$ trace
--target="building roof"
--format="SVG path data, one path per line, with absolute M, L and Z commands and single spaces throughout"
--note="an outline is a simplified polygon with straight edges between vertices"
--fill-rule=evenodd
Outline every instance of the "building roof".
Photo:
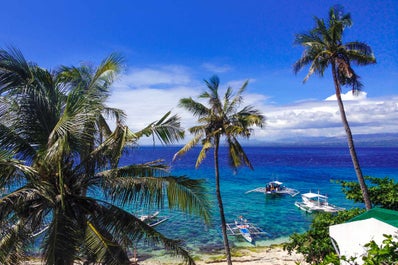
M 373 208 L 349 220 L 348 222 L 350 222 L 368 219 L 370 218 L 374 218 L 398 228 L 398 211 L 391 210 L 382 208 Z

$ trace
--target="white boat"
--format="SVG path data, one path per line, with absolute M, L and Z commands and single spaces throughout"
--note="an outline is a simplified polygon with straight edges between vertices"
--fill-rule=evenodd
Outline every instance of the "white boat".
M 310 213 L 318 211 L 331 212 L 337 212 L 342 210 L 346 210 L 344 208 L 338 207 L 328 202 L 328 198 L 326 195 L 322 195 L 318 192 L 319 193 L 308 192 L 310 193 L 306 193 L 302 194 L 302 201 L 300 202 L 296 201 L 295 204 L 298 208 L 302 210 Z
M 241 216 L 236 220 L 235 219 L 234 223 L 227 223 L 227 233 L 232 236 L 241 236 L 247 241 L 250 243 L 254 243 L 254 237 L 261 235 L 269 235 L 267 232 L 263 231 L 263 230 L 252 223 L 250 223 L 245 219 Z
M 250 243 L 252 243 L 253 239 L 249 229 L 249 224 L 248 226 L 247 220 L 243 220 L 243 218 L 239 219 L 241 220 L 235 220 L 235 224 L 243 238 Z
M 259 192 L 267 194 L 275 195 L 280 194 L 287 194 L 292 196 L 293 197 L 300 193 L 299 192 L 299 191 L 295 189 L 289 188 L 283 185 L 283 183 L 279 181 L 270 181 L 272 182 L 268 182 L 265 187 L 260 187 L 246 192 L 246 194 L 248 193 L 255 192 Z
M 150 226 L 153 227 L 158 225 L 164 222 L 169 219 L 166 217 L 159 217 L 159 211 L 157 211 L 154 213 L 149 215 L 143 215 L 139 216 L 140 220 L 146 223 Z

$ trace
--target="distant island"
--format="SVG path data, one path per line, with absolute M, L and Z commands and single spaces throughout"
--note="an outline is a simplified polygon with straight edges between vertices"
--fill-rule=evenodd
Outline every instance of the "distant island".
M 308 146 L 324 147 L 347 147 L 347 140 L 345 135 L 338 137 L 297 137 L 287 138 L 275 140 L 263 140 L 265 141 L 250 139 L 252 140 L 243 143 L 248 146 L 268 146 L 272 147 L 275 146 L 303 146 L 310 147 Z M 383 134 L 363 134 L 353 135 L 354 141 L 356 147 L 398 147 L 398 133 L 385 133 Z

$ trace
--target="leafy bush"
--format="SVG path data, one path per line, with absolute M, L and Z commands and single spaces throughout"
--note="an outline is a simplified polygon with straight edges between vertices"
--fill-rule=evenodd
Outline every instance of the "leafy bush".
M 387 177 L 381 178 L 366 176 L 365 179 L 369 182 L 368 186 L 368 190 L 371 202 L 375 206 L 393 210 L 398 210 L 398 184 L 394 180 Z M 342 185 L 342 190 L 345 194 L 347 199 L 353 200 L 355 202 L 363 202 L 362 194 L 360 188 L 359 184 L 356 182 L 336 181 Z
M 308 231 L 302 234 L 295 233 L 290 236 L 289 242 L 285 243 L 283 247 L 290 253 L 293 251 L 303 254 L 308 263 L 320 265 L 339 265 L 341 259 L 352 265 L 357 264 L 356 259 L 351 257 L 339 257 L 334 251 L 329 235 L 329 226 L 346 222 L 350 219 L 364 212 L 364 209 L 351 209 L 353 210 L 343 211 L 337 214 L 323 213 L 316 214 Z M 398 183 L 388 177 L 380 178 L 368 176 L 364 178 L 371 184 L 368 185 L 370 198 L 373 205 L 392 210 L 398 210 Z M 369 248 L 367 256 L 363 257 L 364 265 L 371 265 L 398 264 L 398 243 L 392 240 L 392 236 L 385 235 L 386 238 L 380 247 L 373 240 L 364 246 Z M 342 187 L 347 199 L 353 200 L 355 202 L 364 202 L 358 182 L 337 181 Z
M 286 250 L 290 253 L 294 251 L 304 255 L 306 262 L 313 264 L 320 264 L 328 254 L 334 253 L 334 249 L 329 236 L 329 226 L 342 223 L 360 214 L 365 210 L 361 209 L 354 209 L 350 210 L 342 211 L 336 214 L 328 213 L 316 213 L 309 230 L 306 232 L 301 234 L 295 233 L 290 236 L 290 240 L 282 246 Z
M 398 240 L 393 241 L 393 236 L 389 235 L 384 235 L 385 238 L 380 246 L 373 240 L 364 246 L 368 248 L 367 255 L 362 257 L 363 265 L 391 265 L 398 264 Z M 352 257 L 347 258 L 346 256 L 340 257 L 334 253 L 329 253 L 325 258 L 320 264 L 323 265 L 340 265 L 341 260 L 346 262 L 346 264 L 357 265 L 356 258 Z

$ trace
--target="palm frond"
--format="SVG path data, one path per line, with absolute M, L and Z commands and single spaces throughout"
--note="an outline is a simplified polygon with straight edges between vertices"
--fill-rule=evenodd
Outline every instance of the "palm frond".
M 93 216 L 91 221 L 96 225 L 98 231 L 105 229 L 111 234 L 113 239 L 125 248 L 132 245 L 135 242 L 142 240 L 158 245 L 163 245 L 167 251 L 171 251 L 171 254 L 179 256 L 183 258 L 187 264 L 194 265 L 195 263 L 192 258 L 185 249 L 181 246 L 181 242 L 177 240 L 173 240 L 169 239 L 133 215 L 120 208 L 104 202 L 103 206 L 99 203 L 98 208 L 99 215 Z
M 101 179 L 102 188 L 112 201 L 119 200 L 124 205 L 128 203 L 136 202 L 138 201 L 147 205 L 155 203 L 162 207 L 163 200 L 161 193 L 162 189 L 162 182 L 156 180 L 148 182 L 149 178 L 154 177 L 165 176 L 168 172 L 168 167 L 160 162 L 163 162 L 159 159 L 158 161 L 154 161 L 143 164 L 127 166 L 101 172 L 97 174 L 97 177 Z
M 9 265 L 18 264 L 25 260 L 28 255 L 26 252 L 26 248 L 31 241 L 24 233 L 23 228 L 23 224 L 20 222 L 7 227 L 7 226 L 1 223 L 2 229 L 0 232 L 1 237 L 0 238 L 0 264 Z
M 174 154 L 173 159 L 174 162 L 176 160 L 178 156 L 181 156 L 185 154 L 189 151 L 195 146 L 196 146 L 198 142 L 202 139 L 203 135 L 203 133 L 200 133 L 196 134 L 194 138 L 193 138 L 187 143 L 178 151 Z
M 122 169 L 109 171 L 102 174 L 104 188 L 109 191 L 110 198 L 113 200 L 118 200 L 122 205 L 136 203 L 147 205 L 155 205 L 162 208 L 167 197 L 169 209 L 177 208 L 188 213 L 195 213 L 202 217 L 205 221 L 209 221 L 209 206 L 205 194 L 206 193 L 201 180 L 191 180 L 185 177 L 178 177 L 164 176 L 164 168 L 140 168 L 136 166 L 130 166 Z
M 348 44 L 344 44 L 348 49 L 346 50 L 346 54 L 350 60 L 351 61 L 352 61 L 358 65 L 367 65 L 376 63 L 376 59 L 373 54 L 371 48 L 365 44 L 359 46 L 357 42 L 356 43 L 352 43 L 352 45 Z
M 206 189 L 202 185 L 203 180 L 193 180 L 186 177 L 167 177 L 163 178 L 166 182 L 166 188 L 168 205 L 170 209 L 179 209 L 190 214 L 195 213 L 203 218 L 206 223 L 210 223 L 210 205 L 207 199 L 207 193 Z
M 234 96 L 232 100 L 230 100 L 230 95 L 226 95 L 228 94 L 232 94 L 232 89 L 231 87 L 231 91 L 227 91 L 224 97 L 224 112 L 226 115 L 230 115 L 234 113 L 238 108 L 243 101 L 243 97 L 242 95 L 246 89 L 248 84 L 248 80 L 247 79 L 239 89 L 235 96 Z
M 373 52 L 371 48 L 368 44 L 361 42 L 356 41 L 354 42 L 349 42 L 344 44 L 344 47 L 349 51 L 355 51 L 365 56 L 374 57 L 374 56 Z
M 253 167 L 242 147 L 235 137 L 232 136 L 227 138 L 228 145 L 229 149 L 229 159 L 230 157 L 231 166 L 235 169 L 239 167 L 243 163 L 251 169 L 253 169 Z
M 100 177 L 110 178 L 115 177 L 124 177 L 129 176 L 138 177 L 159 176 L 159 175 L 163 176 L 169 172 L 169 166 L 165 165 L 162 160 L 157 160 L 149 162 L 142 164 L 137 164 L 125 166 L 99 172 L 96 175 Z
M 89 262 L 102 262 L 111 265 L 128 264 L 130 263 L 126 252 L 120 245 L 119 243 L 114 241 L 110 239 L 111 237 L 110 233 L 105 230 L 106 229 L 101 229 L 95 225 L 95 223 L 88 221 L 86 232 L 85 241 L 85 249 L 89 254 L 88 256 Z M 96 220 L 94 217 L 94 222 Z
M 185 109 L 193 114 L 193 116 L 202 117 L 208 114 L 209 113 L 209 109 L 202 104 L 193 100 L 192 98 L 184 98 L 179 100 L 179 106 Z
M 197 169 L 199 166 L 203 161 L 206 157 L 207 152 L 211 147 L 212 149 L 212 144 L 210 140 L 208 139 L 206 139 L 202 141 L 202 147 L 197 158 L 195 166 Z
M 107 87 L 113 82 L 116 75 L 120 72 L 122 67 L 123 59 L 119 54 L 113 53 L 106 58 L 102 61 L 100 65 L 96 70 L 89 85 L 89 88 L 93 88 L 97 86 L 102 90 Z
M 204 80 L 205 83 L 209 89 L 211 93 L 207 95 L 210 97 L 208 98 L 219 98 L 218 94 L 218 90 L 220 82 L 218 76 L 214 75 L 213 76 L 208 79 L 210 80 Z M 200 97 L 202 97 L 201 95 Z
M 14 159 L 14 154 L 6 150 L 0 150 L 0 187 L 4 187 L 6 185 L 14 183 L 19 179 L 31 180 L 33 176 L 37 174 L 37 171 L 33 168 L 29 166 L 25 165 L 24 161 Z
M 125 124 L 127 116 L 125 112 L 123 110 L 115 108 L 105 107 L 103 111 L 104 114 L 106 118 L 110 118 L 110 119 L 114 118 L 115 119 L 117 123 Z M 101 127 L 102 129 L 102 126 Z
M 58 210 L 53 213 L 53 218 L 46 233 L 45 237 L 43 241 L 43 258 L 46 264 L 72 264 L 75 259 L 76 261 L 79 257 L 78 254 L 78 250 L 81 244 L 83 236 L 80 227 L 76 222 L 76 221 L 62 211 Z
M 239 122 L 243 128 L 248 128 L 254 125 L 260 127 L 261 129 L 264 125 L 265 120 L 265 116 L 257 109 L 253 108 L 255 107 L 250 105 L 246 106 L 239 111 L 234 115 L 233 114 L 234 120 L 240 121 Z
M 160 142 L 164 144 L 168 144 L 177 142 L 182 139 L 183 139 L 184 135 L 184 131 L 182 129 L 180 125 L 180 118 L 176 115 L 170 116 L 171 112 L 169 111 L 158 121 L 153 122 L 143 129 L 137 132 L 131 134 L 132 139 L 137 140 L 143 136 L 155 136 Z
M 306 65 L 314 63 L 313 62 L 313 56 L 306 51 L 304 51 L 303 56 L 293 64 L 293 70 L 296 75 L 302 68 L 304 68 Z M 313 73 L 309 74 L 310 75 Z
M 32 81 L 32 74 L 30 69 L 34 64 L 28 63 L 20 51 L 14 47 L 10 47 L 8 50 L 0 49 L 0 95 L 6 91 L 10 91 L 10 89 L 21 89 L 27 85 Z M 15 93 L 12 90 L 11 93 Z

